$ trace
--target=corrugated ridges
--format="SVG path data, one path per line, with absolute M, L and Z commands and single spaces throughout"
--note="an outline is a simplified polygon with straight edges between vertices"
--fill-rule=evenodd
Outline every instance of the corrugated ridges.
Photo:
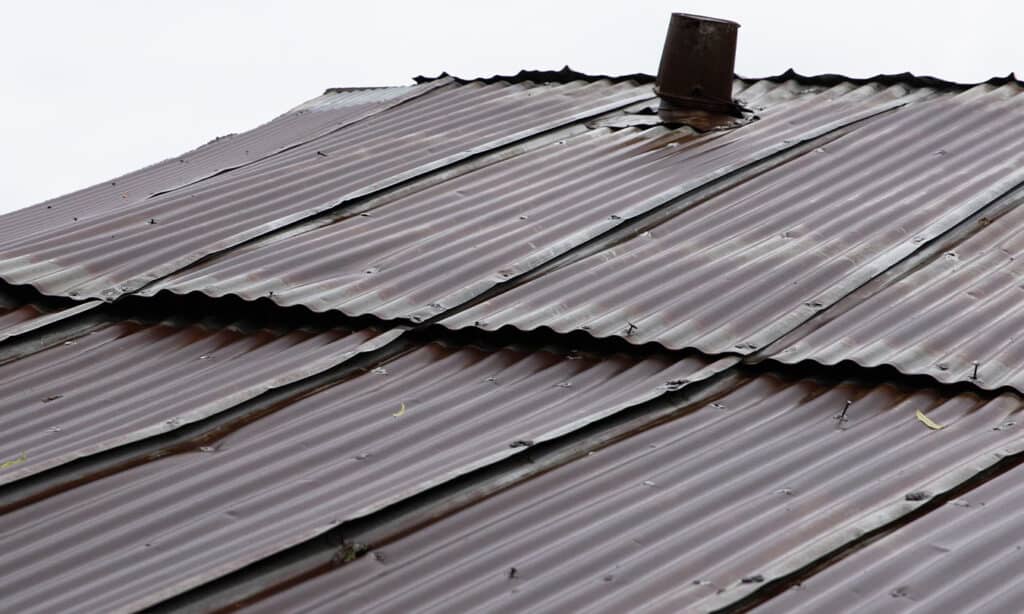
M 247 164 L 379 110 L 403 97 L 413 96 L 431 90 L 433 86 L 417 86 L 348 91 L 320 96 L 297 107 L 268 123 L 246 132 L 216 139 L 194 150 L 130 173 L 25 209 L 18 210 L 0 217 L 0 246 L 38 233 L 45 237 L 59 228 L 71 228 L 86 220 L 127 208 L 157 193 L 169 191 L 233 168 Z
M 952 395 L 933 390 L 906 390 L 893 385 L 827 384 L 767 374 L 753 378 L 691 412 L 514 487 L 377 549 L 358 560 L 256 603 L 255 611 L 416 611 L 420 612 L 625 611 L 680 611 L 696 607 L 703 598 L 746 593 L 773 579 L 772 570 L 779 561 L 811 545 L 836 549 L 880 523 L 889 522 L 919 505 L 904 496 L 1021 436 L 1015 428 L 993 430 L 1021 409 L 1021 400 L 1011 394 L 989 400 L 970 394 Z M 920 410 L 945 428 L 931 431 L 914 417 Z M 847 400 L 854 400 L 844 424 L 835 419 Z
M 448 180 L 379 207 L 366 214 L 283 239 L 272 238 L 227 253 L 160 282 L 148 291 L 199 292 L 216 297 L 231 294 L 250 300 L 265 296 L 281 305 L 303 305 L 317 311 L 338 310 L 350 315 L 372 314 L 384 318 L 407 318 L 421 322 L 470 300 L 498 284 L 534 268 L 615 227 L 709 181 L 807 139 L 927 94 L 894 87 L 838 85 L 826 89 L 793 84 L 737 83 L 737 95 L 759 112 L 762 119 L 733 131 L 696 135 L 690 130 L 648 129 L 594 130 Z
M 10 240 L 0 245 L 0 276 L 10 283 L 31 285 L 45 294 L 113 299 L 207 256 L 357 198 L 485 151 L 649 97 L 649 88 L 627 83 L 571 83 L 559 85 L 507 84 L 447 85 L 338 130 L 252 164 L 77 224 L 60 232 Z
M 169 431 L 237 405 L 260 394 L 327 369 L 366 349 L 361 345 L 391 338 L 375 329 L 277 332 L 266 330 L 245 330 L 237 327 L 168 322 L 150 325 L 122 320 L 98 326 L 82 336 L 0 365 L 0 460 L 24 459 L 0 471 L 0 484 L 6 484 L 64 463 Z
M 1019 512 L 1024 504 L 1024 484 L 1018 469 L 1005 474 L 899 529 L 802 582 L 799 586 L 757 608 L 755 612 L 874 612 L 885 611 L 918 612 L 1017 612 L 1024 597 L 1021 560 L 1023 550 L 1024 519 Z
M 633 239 L 507 291 L 447 321 L 452 326 L 551 328 L 559 332 L 583 329 L 598 337 L 617 336 L 638 344 L 654 341 L 671 348 L 694 347 L 708 353 L 749 353 L 782 336 L 1024 180 L 1024 155 L 1018 145 L 1024 137 L 1024 113 L 1018 84 L 999 87 L 986 85 L 908 106 L 863 124 L 854 132 L 705 201 Z
M 99 611 L 142 608 L 327 531 L 347 519 L 364 515 L 523 449 L 519 442 L 538 442 L 664 393 L 666 381 L 700 380 L 720 368 L 700 358 L 566 355 L 546 351 L 455 349 L 432 343 L 382 364 L 378 369 L 291 400 L 274 412 L 194 451 L 168 456 L 55 495 L 5 515 L 0 534 L 6 572 L 0 578 L 4 608 L 27 612 L 75 609 Z
M 1018 260 L 1024 247 L 1024 210 L 1018 205 L 1006 214 L 975 228 L 969 237 L 869 297 L 841 302 L 837 307 L 850 309 L 821 325 L 809 322 L 807 335 L 771 356 L 787 363 L 810 359 L 827 365 L 849 359 L 864 366 L 892 365 L 905 373 L 928 374 L 943 382 L 971 382 L 988 390 L 1008 386 L 1024 391 L 1024 286 L 1021 281 L 1024 270 Z M 978 362 L 977 377 L 974 372 L 974 361 Z

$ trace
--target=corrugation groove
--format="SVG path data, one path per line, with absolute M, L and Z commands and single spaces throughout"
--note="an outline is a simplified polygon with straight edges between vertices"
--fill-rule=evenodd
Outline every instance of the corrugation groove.
M 86 335 L 0 366 L 0 460 L 25 459 L 0 471 L 0 483 L 8 483 L 66 462 L 174 428 L 199 417 L 222 411 L 306 374 L 314 373 L 341 362 L 380 333 L 373 329 L 277 332 L 266 330 L 244 331 L 235 327 L 168 322 L 150 325 L 125 321 L 100 325 Z
M 358 517 L 488 463 L 518 452 L 516 440 L 540 441 L 559 428 L 663 394 L 666 381 L 699 378 L 707 363 L 699 358 L 562 355 L 544 351 L 456 349 L 431 343 L 385 363 L 375 370 L 304 397 L 194 453 L 169 456 L 75 488 L 7 514 L 0 528 L 0 542 L 8 571 L 0 579 L 5 608 L 26 611 L 133 609 L 143 607 L 236 569 L 323 532 L 349 518 Z
M 750 104 L 761 107 L 762 120 L 732 132 L 694 136 L 690 130 L 598 130 L 553 144 L 414 193 L 359 216 L 283 239 L 272 238 L 228 253 L 158 283 L 147 293 L 164 289 L 179 293 L 198 291 L 211 296 L 236 295 L 249 300 L 265 296 L 281 305 L 301 304 L 317 311 L 336 309 L 350 315 L 372 314 L 381 317 L 424 321 L 558 255 L 717 176 L 747 164 L 837 122 L 904 98 L 903 88 L 855 87 L 845 84 L 822 90 L 793 91 L 790 84 L 776 87 L 749 87 L 743 92 Z
M 1024 156 L 1017 145 L 1024 136 L 1019 85 L 985 86 L 911 105 L 870 121 L 832 143 L 771 170 L 674 217 L 638 237 L 505 292 L 447 321 L 453 327 L 475 325 L 493 330 L 508 325 L 523 329 L 547 327 L 559 332 L 583 329 L 598 337 L 618 336 L 638 344 L 656 342 L 671 348 L 693 347 L 709 353 L 754 351 L 786 333 L 1024 180 Z
M 904 390 L 892 385 L 825 384 L 764 374 L 746 382 L 707 406 L 535 478 L 386 545 L 357 560 L 255 604 L 255 611 L 512 611 L 678 611 L 744 578 L 752 578 L 776 559 L 909 493 L 922 483 L 1018 434 L 992 429 L 1021 407 L 1020 399 L 1008 395 L 990 401 L 968 393 L 953 397 L 935 390 Z M 946 426 L 942 431 L 930 431 L 914 418 L 919 409 Z M 833 419 L 849 398 L 855 400 L 843 425 Z
M 1012 470 L 882 538 L 804 581 L 799 585 L 754 610 L 760 612 L 855 612 L 878 611 L 925 612 L 1012 612 L 1018 609 L 1024 594 L 1020 563 L 1024 522 L 1019 512 L 1024 502 L 1024 484 L 1018 469 Z
M 648 90 L 633 84 L 577 83 L 549 86 L 514 84 L 444 86 L 364 120 L 249 165 L 99 217 L 83 221 L 52 236 L 8 241 L 0 246 L 0 275 L 11 282 L 29 284 L 45 293 L 109 299 L 133 290 L 205 256 L 330 208 L 343 201 L 366 194 L 468 156 L 586 116 L 621 106 L 646 96 Z
M 22 240 L 31 235 L 52 233 L 57 228 L 69 228 L 81 221 L 128 208 L 155 193 L 163 192 L 196 182 L 228 169 L 247 164 L 368 114 L 403 96 L 408 96 L 431 88 L 418 85 L 414 87 L 396 87 L 328 94 L 312 100 L 253 130 L 216 139 L 194 150 L 99 184 L 0 217 L 0 245 Z
M 813 329 L 805 336 L 772 356 L 786 363 L 809 359 L 828 365 L 848 359 L 865 366 L 891 365 L 906 373 L 928 374 L 943 382 L 971 382 L 988 390 L 1008 386 L 1024 391 L 1024 351 L 1018 341 L 1024 328 L 1024 298 L 1021 265 L 1016 262 L 1024 245 L 1024 209 L 1017 205 L 1006 214 L 986 223 L 963 241 L 821 326 Z M 974 361 L 978 362 L 977 377 L 974 372 Z

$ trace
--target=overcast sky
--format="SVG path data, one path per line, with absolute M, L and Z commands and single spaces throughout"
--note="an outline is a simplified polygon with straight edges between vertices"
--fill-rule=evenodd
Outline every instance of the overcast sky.
M 123 2 L 101 1 L 4 2 L 0 31 L 0 129 L 4 146 L 0 152 L 0 212 L 27 206 L 191 149 L 217 136 L 254 127 L 331 86 L 404 85 L 415 75 L 447 72 L 466 77 L 516 73 L 520 68 L 555 69 L 567 64 L 580 71 L 607 74 L 655 72 L 670 13 L 675 10 L 731 19 L 740 22 L 737 71 L 747 77 L 777 74 L 791 67 L 804 74 L 829 72 L 861 77 L 907 71 L 971 83 L 1024 70 L 1024 49 L 1019 32 L 1024 5 L 1007 1 L 940 2 L 910 1 L 808 2 L 716 0 L 594 2 L 546 0 L 484 1 L 224 1 Z

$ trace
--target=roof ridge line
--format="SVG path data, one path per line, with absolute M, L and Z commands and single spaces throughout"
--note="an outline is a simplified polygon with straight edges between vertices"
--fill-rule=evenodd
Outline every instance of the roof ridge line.
M 790 67 L 780 74 L 752 77 L 735 74 L 733 78 L 744 81 L 766 81 L 779 83 L 790 80 L 809 85 L 834 85 L 846 82 L 854 84 L 908 85 L 918 87 L 928 87 L 943 90 L 964 90 L 983 85 L 999 86 L 1013 84 L 1024 87 L 1024 81 L 1018 79 L 1013 71 L 1004 77 L 994 76 L 986 80 L 977 82 L 963 82 L 927 75 L 917 75 L 909 71 L 900 73 L 881 73 L 868 77 L 855 77 L 837 73 L 803 74 Z M 449 78 L 460 84 L 472 83 L 521 82 L 527 81 L 565 83 L 571 81 L 592 81 L 607 80 L 614 82 L 631 81 L 643 84 L 654 83 L 656 76 L 643 73 L 634 73 L 619 75 L 580 72 L 567 65 L 557 70 L 524 69 L 513 75 L 496 74 L 488 77 L 462 77 L 443 72 L 434 78 L 421 75 L 412 78 L 417 83 L 427 83 L 438 79 Z

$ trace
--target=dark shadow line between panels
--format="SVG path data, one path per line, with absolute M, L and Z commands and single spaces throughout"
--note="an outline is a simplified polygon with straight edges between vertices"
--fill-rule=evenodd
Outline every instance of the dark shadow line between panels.
M 263 393 L 189 425 L 82 458 L 0 487 L 0 515 L 58 493 L 169 455 L 196 450 L 307 395 L 357 376 L 426 343 L 439 343 L 455 347 L 473 346 L 488 350 L 503 348 L 560 353 L 570 356 L 585 353 L 601 355 L 616 354 L 640 357 L 656 354 L 676 356 L 680 359 L 697 356 L 710 363 L 717 359 L 735 358 L 742 372 L 751 375 L 775 373 L 794 378 L 810 378 L 824 381 L 889 382 L 910 388 L 930 388 L 950 393 L 970 393 L 991 399 L 1005 391 L 985 391 L 968 382 L 942 383 L 927 375 L 904 374 L 889 366 L 865 367 L 848 361 L 829 366 L 807 360 L 793 365 L 769 359 L 746 365 L 738 355 L 707 355 L 691 350 L 667 350 L 653 343 L 638 347 L 620 339 L 597 339 L 583 332 L 565 334 L 547 330 L 523 332 L 509 330 L 487 331 L 473 328 L 454 331 L 438 326 L 424 325 L 403 330 L 401 335 L 377 349 L 358 354 L 325 371 Z M 10 358 L 12 345 L 29 353 L 87 333 L 104 325 L 123 320 L 217 327 L 233 326 L 253 330 L 266 326 L 289 327 L 288 320 L 310 327 L 304 307 L 283 318 L 284 309 L 267 301 L 261 307 L 237 298 L 237 306 L 226 306 L 223 299 L 212 299 L 199 295 L 194 302 L 188 297 L 177 297 L 173 304 L 162 304 L 154 310 L 153 299 L 137 298 L 137 302 L 151 306 L 146 310 L 130 309 L 131 304 L 104 305 L 101 309 L 55 325 L 15 343 L 0 344 L 0 362 Z M 353 327 L 357 322 L 341 314 L 314 314 L 321 327 L 340 326 Z M 239 315 L 240 306 L 250 312 Z
M 378 107 L 310 136 L 303 137 L 299 141 L 281 147 L 254 159 L 213 171 L 208 174 L 175 186 L 158 190 L 134 200 L 128 205 L 129 209 L 143 205 L 153 198 L 180 191 L 203 183 L 215 178 L 266 160 L 329 135 L 422 96 L 454 81 L 450 80 L 443 80 L 434 85 L 419 85 L 422 89 Z M 126 176 L 144 171 L 154 166 L 195 154 L 199 150 L 224 137 L 219 137 L 193 149 L 173 157 L 162 160 L 119 176 L 115 180 L 121 179 Z M 249 130 L 242 134 L 251 132 L 296 112 L 293 109 Z M 28 236 L 19 239 L 19 243 L 31 237 L 47 234 L 48 230 L 44 229 L 31 232 Z M 72 192 L 72 194 L 91 189 L 106 182 L 102 182 Z M 51 199 L 27 207 L 30 208 L 50 202 L 57 199 Z M 125 209 L 119 209 L 115 211 L 122 214 Z
M 341 219 L 365 213 L 411 192 L 419 191 L 436 184 L 549 144 L 562 138 L 589 131 L 585 122 L 619 113 L 623 110 L 652 97 L 651 93 L 644 93 L 588 110 L 579 112 L 550 125 L 533 128 L 479 145 L 466 151 L 449 155 L 359 189 L 319 211 L 308 213 L 268 230 L 246 237 L 186 262 L 174 263 L 175 269 L 165 273 L 157 273 L 136 286 L 137 279 L 149 277 L 148 273 L 125 283 L 126 291 L 120 291 L 113 299 L 126 295 L 145 292 L 169 276 L 202 264 L 235 250 L 244 248 L 258 242 L 278 240 L 282 237 L 305 232 Z
M 786 377 L 815 379 L 827 383 L 870 383 L 863 369 L 854 365 L 848 369 L 825 367 L 810 372 L 787 364 L 778 370 L 761 365 L 737 365 L 678 391 L 629 408 L 558 438 L 532 446 L 521 453 L 454 479 L 362 518 L 346 522 L 326 534 L 290 548 L 163 602 L 154 611 L 234 611 L 362 557 L 401 538 L 515 486 L 579 459 L 588 454 L 679 418 L 717 400 L 744 383 L 765 373 L 779 373 Z M 898 381 L 897 385 L 914 390 L 927 377 L 914 381 Z M 958 485 L 947 496 L 955 497 L 964 486 Z M 935 501 L 942 501 L 947 495 L 936 495 Z M 980 478 L 968 478 L 971 483 Z
M 266 299 L 248 301 L 234 297 L 211 298 L 201 294 L 169 295 L 162 293 L 156 298 L 130 296 L 111 304 L 98 303 L 99 307 L 0 343 L 0 365 L 57 346 L 113 324 L 128 321 L 147 325 L 198 326 L 210 329 L 230 328 L 243 332 L 261 330 L 284 331 L 297 329 L 323 331 L 339 328 L 401 331 L 399 335 L 381 346 L 358 353 L 321 372 L 309 374 L 296 381 L 270 389 L 174 430 L 98 452 L 0 486 L 0 515 L 52 495 L 168 455 L 199 448 L 324 387 L 335 385 L 427 343 L 438 343 L 451 347 L 473 346 L 489 351 L 505 348 L 523 351 L 544 351 L 568 356 L 617 354 L 641 358 L 655 354 L 677 356 L 680 360 L 698 355 L 710 364 L 717 358 L 686 350 L 669 352 L 657 346 L 638 347 L 619 340 L 600 340 L 583 333 L 568 335 L 553 333 L 510 334 L 473 329 L 454 332 L 439 326 L 408 326 L 370 316 L 351 317 L 338 312 L 315 313 L 302 306 L 283 308 Z
M 843 125 L 826 133 L 771 154 L 711 180 L 623 222 L 616 226 L 521 274 L 501 282 L 481 294 L 428 319 L 425 323 L 436 323 L 465 311 L 499 295 L 606 250 L 620 245 L 729 190 L 860 129 L 863 125 L 914 103 L 908 102 Z
M 268 391 L 202 419 L 167 432 L 122 445 L 66 463 L 0 486 L 0 516 L 44 499 L 144 464 L 175 454 L 203 452 L 203 448 L 210 447 L 221 439 L 242 428 L 324 388 L 358 376 L 370 370 L 380 363 L 397 357 L 413 348 L 413 342 L 400 337 L 378 349 L 358 354 L 323 372 Z
M 938 235 L 888 268 L 759 350 L 747 356 L 744 361 L 752 363 L 768 359 L 832 321 L 842 316 L 891 286 L 928 266 L 938 257 L 966 241 L 1011 211 L 1024 204 L 1024 183 L 1020 183 L 992 199 L 991 201 L 944 232 Z
M 683 389 L 628 408 L 560 437 L 528 447 L 521 452 L 443 483 L 364 517 L 345 522 L 326 533 L 171 598 L 153 607 L 150 611 L 230 611 L 353 561 L 379 548 L 508 489 L 572 462 L 600 449 L 695 411 L 725 394 L 748 376 L 733 369 L 728 369 Z
M 372 108 L 347 120 L 316 133 L 302 137 L 297 141 L 281 147 L 273 151 L 243 163 L 219 169 L 207 175 L 177 186 L 154 192 L 139 200 L 138 204 L 154 198 L 194 186 L 224 174 L 238 170 L 268 159 L 335 133 L 348 127 L 395 108 L 410 101 L 421 97 L 439 88 L 454 82 L 450 79 L 410 86 L 411 91 L 404 95 L 377 107 Z M 293 109 L 247 131 L 250 132 L 284 117 L 297 112 Z
M 1015 455 L 1004 457 L 993 465 L 975 474 L 952 489 L 938 495 L 911 512 L 891 522 L 871 531 L 816 560 L 788 575 L 773 580 L 732 604 L 712 611 L 716 614 L 734 614 L 751 611 L 859 551 L 877 542 L 934 511 L 964 496 L 994 479 L 1024 464 L 1024 452 Z

